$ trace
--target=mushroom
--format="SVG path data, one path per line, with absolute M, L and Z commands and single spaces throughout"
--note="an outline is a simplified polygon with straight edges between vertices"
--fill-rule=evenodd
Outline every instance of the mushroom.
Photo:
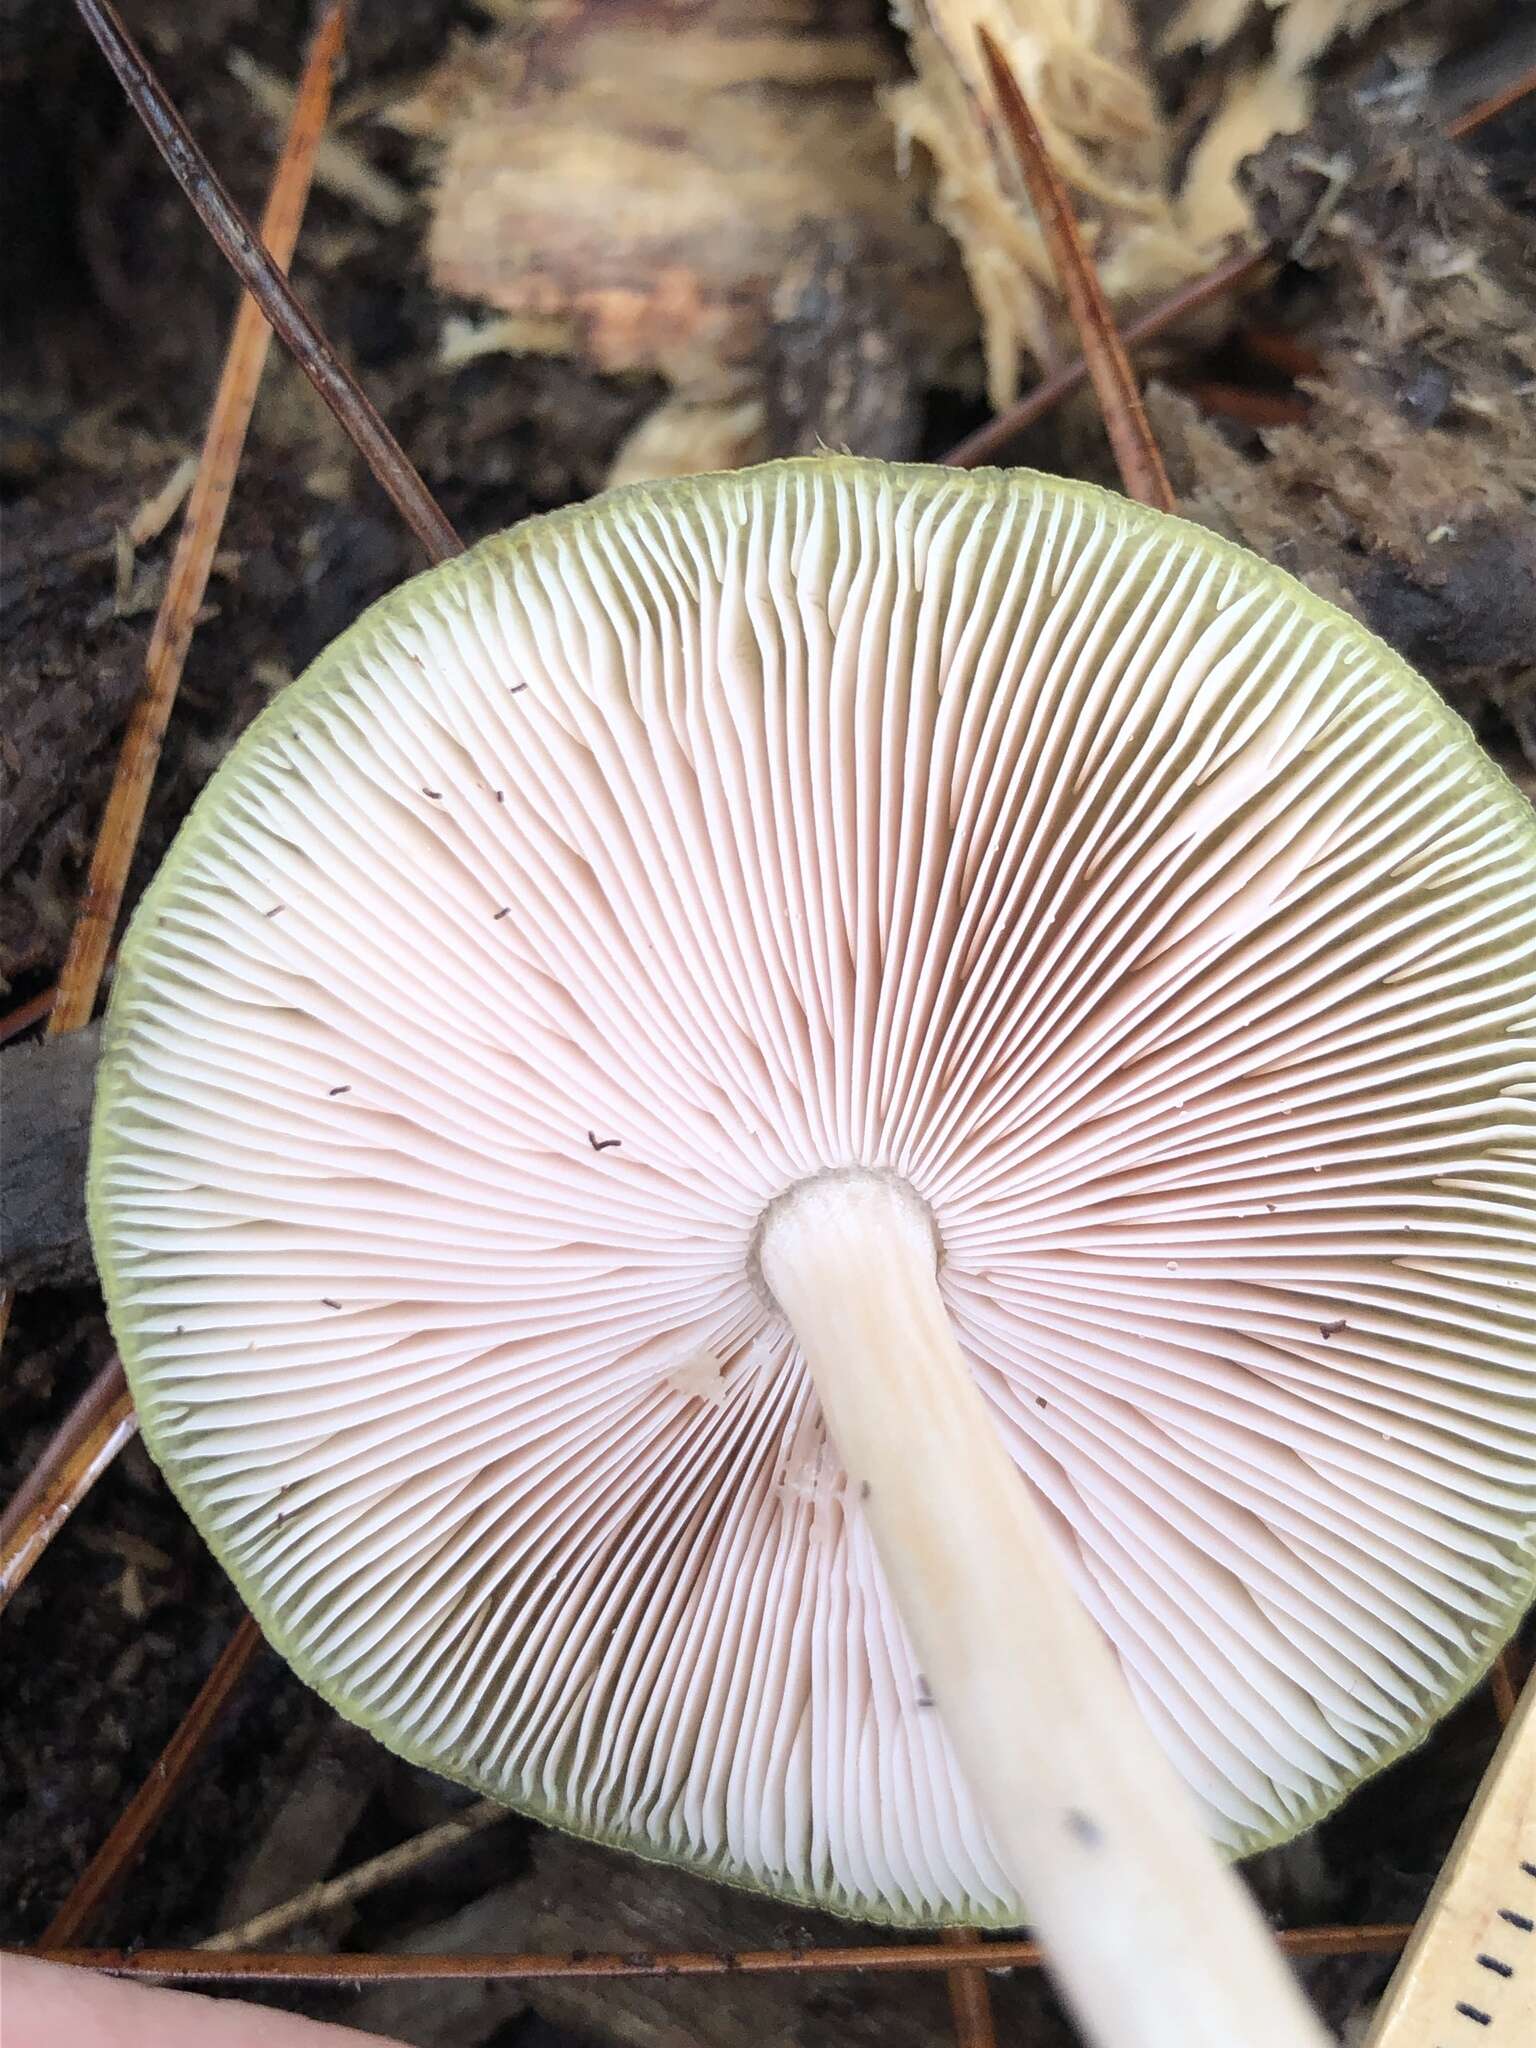
M 1116 2046 L 1318 2040 L 1287 1971 L 1222 1861 L 1296 1834 L 1411 1743 L 1478 1678 L 1532 1594 L 1536 1421 L 1531 1272 L 1536 821 L 1459 723 L 1381 643 L 1288 578 L 1203 531 L 1073 483 L 824 459 L 617 493 L 496 537 L 375 605 L 276 703 L 223 764 L 146 895 L 121 954 L 94 1119 L 91 1224 L 113 1323 L 151 1450 L 274 1643 L 309 1683 L 398 1752 L 568 1829 L 722 1879 L 875 1921 L 1035 1925 L 1085 2029 Z

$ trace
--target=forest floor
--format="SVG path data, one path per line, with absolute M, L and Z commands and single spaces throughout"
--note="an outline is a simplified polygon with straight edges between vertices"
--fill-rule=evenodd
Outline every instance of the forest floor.
M 11 10 L 0 87 L 5 112 L 9 326 L 0 447 L 6 542 L 0 591 L 7 664 L 5 884 L 0 903 L 0 986 L 13 1006 L 44 990 L 56 973 L 167 563 L 175 526 L 125 560 L 118 536 L 198 443 L 234 300 L 230 279 L 69 10 L 51 2 Z M 137 1443 L 131 1443 L 50 1549 L 14 1603 L 1 1719 L 0 1941 L 35 1939 L 174 1728 L 239 1617 L 239 1603 Z M 312 200 L 294 276 L 462 533 L 471 538 L 599 489 L 620 440 L 661 395 L 653 378 L 604 376 L 555 358 L 491 355 L 445 368 L 439 345 L 447 306 L 425 271 L 420 154 L 381 126 L 365 134 L 370 165 L 405 196 L 403 216 L 388 224 L 323 185 Z M 170 731 L 129 895 L 136 895 L 211 767 L 258 709 L 371 600 L 420 565 L 412 541 L 291 366 L 274 350 L 210 595 Z M 461 1795 L 351 1732 L 264 1650 L 181 1799 L 92 1938 L 141 1945 L 197 1941 L 252 1899 L 250 1873 L 297 1787 L 330 1829 L 323 1868 L 342 1869 L 458 1811 Z M 360 1905 L 303 1931 L 305 1946 L 537 1948 L 737 1947 L 862 1938 L 836 1923 L 627 1864 L 511 1817 Z M 556 2048 L 560 2042 L 915 2043 L 946 2038 L 943 1980 L 832 1978 L 792 1984 L 560 1985 L 309 1996 L 303 2009 L 400 2033 L 428 2048 Z M 1285 1921 L 1389 1921 L 1416 1914 L 1490 1753 L 1496 1724 L 1485 1693 L 1258 1878 L 1268 1906 Z M 1390 544 L 1337 543 L 1374 581 L 1299 553 L 1295 565 L 1337 578 L 1473 720 L 1485 742 L 1530 787 L 1536 682 L 1509 653 L 1536 616 L 1530 535 L 1492 523 L 1461 567 L 1477 605 L 1400 574 Z M 233 47 L 291 78 L 305 9 L 250 0 L 144 0 L 134 18 L 178 103 L 247 208 L 259 210 L 275 146 L 272 124 L 227 58 Z M 1322 408 L 1276 456 L 1250 427 L 1162 400 L 1171 463 L 1192 511 L 1262 543 L 1310 484 L 1305 463 L 1334 467 L 1344 407 Z M 110 1349 L 97 1290 L 83 1285 L 25 1294 L 14 1317 L 0 1402 L 0 1495 L 8 1496 Z M 386 96 L 487 20 L 468 0 L 400 0 L 357 10 L 346 90 Z M 1474 148 L 1517 238 L 1536 217 L 1536 117 L 1528 105 L 1479 133 Z M 1277 284 L 1262 311 L 1328 355 L 1355 320 L 1347 269 Z M 996 1981 L 1002 2038 L 1039 2044 L 1068 2039 L 1044 1988 L 1018 1975 Z M 1068 412 L 1032 435 L 1023 454 L 1038 466 L 1106 474 L 1092 426 Z M 1337 2025 L 1383 1982 L 1381 1958 L 1311 1965 L 1310 1980 Z M 929 392 L 915 452 L 933 456 L 985 412 L 979 401 Z M 1225 374 L 1223 359 L 1178 366 L 1190 382 Z M 1491 584 L 1509 616 L 1488 623 Z M 1467 640 L 1474 608 L 1489 646 Z

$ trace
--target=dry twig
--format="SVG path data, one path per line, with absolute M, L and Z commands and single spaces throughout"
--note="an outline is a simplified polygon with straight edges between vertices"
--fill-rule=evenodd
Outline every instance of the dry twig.
M 362 1898 L 492 1825 L 512 1817 L 511 1809 L 487 1800 L 332 1879 L 322 1881 L 265 1912 L 197 1944 L 205 1952 L 235 1952 L 254 1948 L 306 1921 Z

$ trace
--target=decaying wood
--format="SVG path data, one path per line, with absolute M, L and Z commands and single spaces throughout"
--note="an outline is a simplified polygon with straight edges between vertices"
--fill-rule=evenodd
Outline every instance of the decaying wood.
M 1315 104 L 1313 69 L 1335 45 L 1347 46 L 1376 20 L 1405 4 L 1405 0 L 1185 0 L 1159 36 L 1159 52 L 1189 59 L 1198 55 L 1200 83 L 1191 98 L 1196 127 L 1181 183 L 1180 216 L 1187 233 L 1195 240 L 1247 233 L 1254 223 L 1238 167 L 1275 137 L 1300 133 L 1309 124 Z
M 1404 5 L 1406 0 L 1183 0 L 1161 38 L 1163 47 L 1171 51 L 1194 49 L 1210 52 L 1238 40 L 1243 34 L 1263 26 L 1266 14 L 1273 19 L 1275 53 L 1288 69 L 1298 71 L 1317 58 L 1337 37 L 1358 34 L 1377 19 Z
M 892 12 L 907 31 L 916 78 L 888 97 L 901 132 L 933 159 L 939 180 L 938 211 L 960 245 L 983 323 L 989 394 L 1000 411 L 1015 399 L 1026 365 L 1047 373 L 1061 363 L 1072 333 L 1038 220 L 1000 180 L 977 112 L 987 89 L 977 50 L 979 29 L 993 37 L 1017 79 L 1068 190 L 1110 301 L 1126 327 L 1182 284 L 1211 270 L 1233 242 L 1251 240 L 1255 210 L 1239 174 L 1243 160 L 1277 138 L 1305 130 L 1313 113 L 1321 67 L 1353 49 L 1358 33 L 1404 0 L 1189 0 L 1181 8 L 1128 0 L 891 0 Z M 1432 23 L 1411 49 L 1419 64 L 1433 61 L 1438 37 Z M 1207 307 L 1202 331 L 1217 334 L 1222 308 Z
M 1490 195 L 1476 161 L 1410 109 L 1385 101 L 1369 112 L 1341 94 L 1306 138 L 1276 144 L 1247 170 L 1261 227 L 1327 279 L 1326 302 L 1307 330 L 1322 359 L 1307 424 L 1263 431 L 1264 459 L 1244 456 L 1182 401 L 1159 393 L 1151 412 L 1184 511 L 1287 568 L 1364 619 L 1469 715 L 1500 704 L 1536 768 L 1536 267 L 1536 233 Z
M 643 419 L 619 448 L 606 480 L 609 485 L 737 467 L 773 456 L 811 455 L 827 448 L 894 461 L 911 456 L 919 446 L 923 417 L 925 348 L 887 274 L 871 266 L 858 230 L 808 225 L 791 240 L 771 295 L 756 365 L 723 399 L 678 392 Z
M 572 354 L 607 372 L 660 372 L 686 403 L 622 462 L 623 475 L 682 469 L 701 440 L 736 459 L 858 437 L 861 452 L 912 453 L 916 388 L 935 379 L 975 334 L 975 316 L 950 238 L 926 216 L 924 174 L 903 169 L 877 90 L 899 77 L 899 56 L 862 22 L 850 27 L 815 0 L 715 0 L 676 9 L 635 10 L 588 2 L 551 9 L 541 27 L 484 39 L 452 59 L 396 118 L 442 147 L 428 252 L 437 283 L 500 313 L 493 337 L 502 348 Z M 888 375 L 894 396 L 876 405 L 869 439 L 844 375 L 806 376 L 804 337 L 809 327 L 860 367 L 864 393 Z M 724 413 L 761 405 L 733 444 Z
M 913 309 L 868 260 L 858 229 L 807 227 L 792 240 L 773 290 L 763 356 L 766 447 L 778 456 L 813 454 L 824 448 L 887 460 L 901 460 L 918 448 L 929 347 L 913 323 L 923 309 Z
M 1219 242 L 1194 240 L 1185 232 L 1171 188 L 1173 133 L 1160 110 L 1134 10 L 1125 0 L 1064 0 L 1046 9 L 1029 0 L 893 0 L 893 12 L 907 33 L 916 78 L 889 94 L 891 113 L 904 137 L 920 146 L 938 168 L 938 213 L 957 238 L 983 324 L 989 394 L 999 409 L 1014 400 L 1025 363 L 1051 367 L 1069 345 L 1070 322 L 1060 299 L 1049 247 L 1027 204 L 1004 185 L 978 110 L 989 94 L 977 33 L 984 28 L 1001 51 L 1040 125 L 1046 147 L 1071 194 L 1105 289 L 1120 313 L 1137 312 L 1209 267 L 1221 253 Z

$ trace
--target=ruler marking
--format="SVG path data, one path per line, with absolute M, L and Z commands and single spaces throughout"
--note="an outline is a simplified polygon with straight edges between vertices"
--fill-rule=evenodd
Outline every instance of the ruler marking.
M 1511 1935 L 1536 1936 L 1536 1908 L 1527 1879 L 1536 1878 L 1536 1680 L 1530 1681 L 1518 1705 L 1370 2029 L 1363 2048 L 1471 2048 L 1475 2041 L 1512 2048 L 1536 2041 L 1536 1949 L 1518 1946 Z

